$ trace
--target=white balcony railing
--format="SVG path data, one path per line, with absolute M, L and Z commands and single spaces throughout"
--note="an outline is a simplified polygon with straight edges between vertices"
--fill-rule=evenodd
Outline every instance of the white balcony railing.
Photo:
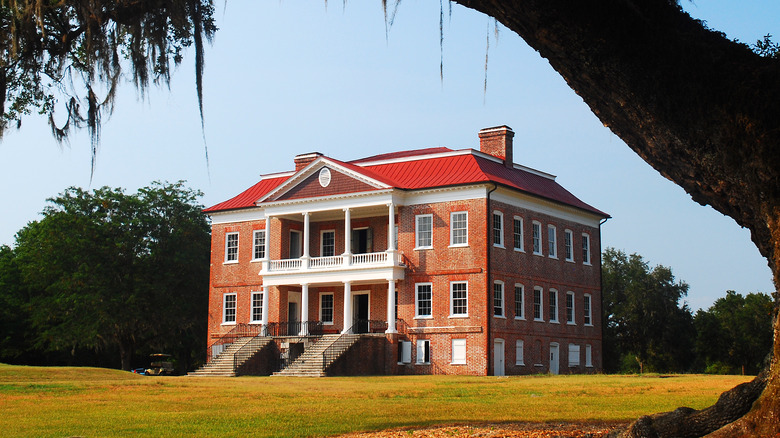
M 382 263 L 386 263 L 388 259 L 386 252 L 376 252 L 374 253 L 356 254 L 352 256 L 352 264 L 355 265 L 378 264 Z
M 343 265 L 344 261 L 344 256 L 329 256 L 327 257 L 317 257 L 310 259 L 309 263 L 309 267 L 313 269 L 328 268 L 337 267 Z
M 279 273 L 312 270 L 334 270 L 378 266 L 390 266 L 398 264 L 398 253 L 394 252 L 392 258 L 388 252 L 373 252 L 375 253 L 354 254 L 346 257 L 341 255 L 337 256 L 320 257 L 316 257 L 308 259 L 308 263 L 304 263 L 305 259 L 301 258 L 274 260 L 268 261 L 268 267 L 267 272 Z

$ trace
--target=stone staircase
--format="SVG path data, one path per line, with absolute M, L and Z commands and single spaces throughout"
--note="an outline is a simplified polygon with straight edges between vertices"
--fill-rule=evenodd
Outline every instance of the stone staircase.
M 220 354 L 216 357 L 211 359 L 208 363 L 196 371 L 188 373 L 189 376 L 213 376 L 232 377 L 236 376 L 236 369 L 242 365 L 273 340 L 269 337 L 254 336 L 256 337 L 244 337 L 238 338 Z M 234 354 L 239 353 L 234 362 Z
M 321 339 L 306 349 L 291 365 L 284 369 L 272 375 L 276 376 L 324 377 L 329 366 L 348 349 L 360 339 L 360 335 L 344 334 L 346 335 L 333 334 L 323 335 Z M 329 353 L 329 359 L 324 361 L 323 354 L 330 346 L 334 346 Z

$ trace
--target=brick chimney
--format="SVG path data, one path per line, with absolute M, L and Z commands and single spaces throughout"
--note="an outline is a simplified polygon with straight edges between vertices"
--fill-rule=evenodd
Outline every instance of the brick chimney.
M 317 152 L 312 152 L 310 153 L 302 154 L 295 156 L 294 160 L 295 166 L 296 173 L 305 167 L 318 158 L 324 154 Z
M 503 125 L 495 127 L 486 128 L 479 131 L 480 145 L 480 151 L 498 158 L 504 161 L 505 167 L 513 168 L 513 139 L 514 133 L 510 127 Z

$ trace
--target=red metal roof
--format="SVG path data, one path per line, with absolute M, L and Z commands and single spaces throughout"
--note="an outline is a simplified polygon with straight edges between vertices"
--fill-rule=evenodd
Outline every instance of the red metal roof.
M 421 150 L 389 153 L 347 162 L 343 162 L 329 158 L 326 158 L 348 169 L 393 187 L 408 190 L 483 183 L 495 183 L 533 195 L 571 206 L 605 217 L 609 215 L 583 202 L 552 179 L 524 169 L 511 168 L 471 151 L 442 156 L 426 157 L 426 155 L 454 152 L 447 148 L 430 148 Z M 210 212 L 250 207 L 263 196 L 286 181 L 290 177 L 278 177 L 261 181 L 254 186 L 235 197 L 205 210 Z M 376 161 L 392 161 L 373 165 L 369 163 Z

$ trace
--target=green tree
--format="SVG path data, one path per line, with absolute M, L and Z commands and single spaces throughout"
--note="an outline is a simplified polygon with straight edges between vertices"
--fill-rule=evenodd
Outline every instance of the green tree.
M 688 285 L 682 281 L 676 282 L 670 268 L 659 265 L 651 269 L 648 264 L 640 255 L 634 254 L 627 256 L 623 251 L 607 248 L 603 254 L 602 267 L 603 284 L 602 289 L 605 320 L 604 343 L 604 356 L 605 368 L 609 371 L 650 371 L 663 372 L 688 370 L 693 358 L 690 353 L 694 338 L 691 312 L 685 303 L 679 301 L 687 295 Z
M 194 355 L 202 352 L 205 339 L 205 316 L 207 309 L 210 232 L 202 207 L 194 202 L 201 194 L 179 184 L 156 184 L 129 195 L 120 189 L 101 188 L 90 192 L 71 187 L 58 197 L 49 200 L 52 204 L 44 210 L 42 220 L 31 223 L 17 234 L 15 253 L 22 281 L 30 291 L 29 309 L 30 325 L 35 334 L 35 347 L 52 351 L 68 351 L 85 348 L 95 350 L 118 350 L 121 369 L 130 369 L 133 353 L 137 348 L 166 350 L 181 355 L 186 367 Z
M 764 368 L 764 361 L 772 345 L 771 328 L 772 324 L 773 304 L 771 297 L 760 293 L 751 293 L 744 297 L 730 289 L 723 298 L 719 298 L 708 310 L 698 310 L 694 322 L 697 333 L 696 347 L 697 355 L 703 359 L 709 372 L 723 372 L 733 373 L 737 372 L 755 374 Z

